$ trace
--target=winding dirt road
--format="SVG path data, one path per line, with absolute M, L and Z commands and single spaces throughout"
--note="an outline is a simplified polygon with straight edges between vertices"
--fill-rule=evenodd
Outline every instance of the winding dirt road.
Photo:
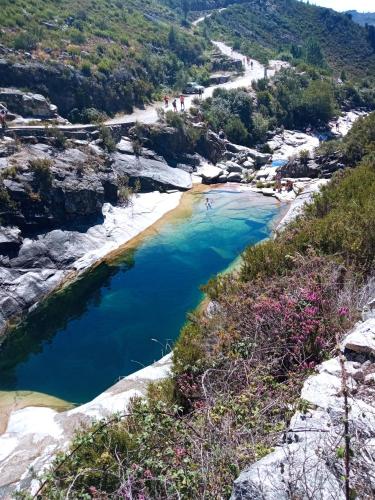
M 204 92 L 203 99 L 210 98 L 216 88 L 232 89 L 250 86 L 252 81 L 256 81 L 264 77 L 265 67 L 257 61 L 253 60 L 253 69 L 246 62 L 245 56 L 233 50 L 223 42 L 212 41 L 219 51 L 223 54 L 234 60 L 238 60 L 242 61 L 244 72 L 240 75 L 233 78 L 228 82 L 207 87 Z M 131 114 L 119 114 L 103 123 L 108 126 L 114 125 L 129 124 L 137 122 L 148 124 L 154 123 L 158 121 L 158 115 L 157 110 L 161 108 L 172 110 L 171 103 L 167 109 L 162 102 L 153 102 L 142 109 L 136 108 Z M 29 130 L 44 130 L 44 125 L 9 125 L 7 129 L 16 131 Z M 58 125 L 59 130 L 78 130 L 92 128 L 93 124 L 72 124 L 68 125 Z M 271 69 L 267 71 L 268 76 L 272 76 L 283 64 L 279 61 L 270 61 Z M 193 100 L 198 96 L 194 95 L 185 96 L 185 111 L 189 110 L 193 104 Z M 170 96 L 170 103 L 174 97 Z M 178 104 L 179 109 L 179 102 L 177 98 Z

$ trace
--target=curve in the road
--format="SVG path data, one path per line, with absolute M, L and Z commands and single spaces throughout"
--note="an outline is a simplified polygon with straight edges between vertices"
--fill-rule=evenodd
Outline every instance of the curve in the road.
M 250 86 L 252 81 L 256 81 L 264 77 L 265 73 L 265 67 L 260 63 L 253 59 L 253 69 L 246 61 L 246 57 L 238 52 L 235 51 L 229 46 L 223 42 L 215 41 L 211 41 L 220 51 L 223 54 L 234 60 L 241 60 L 243 65 L 243 74 L 240 75 L 225 83 L 210 86 L 206 88 L 203 95 L 203 99 L 211 97 L 216 88 L 232 89 Z M 146 106 L 142 109 L 136 109 L 130 114 L 120 114 L 104 122 L 104 125 L 109 126 L 115 125 L 130 124 L 138 122 L 146 124 L 156 123 L 158 120 L 158 115 L 157 110 L 161 108 L 168 109 L 172 107 L 164 108 L 163 102 L 155 102 Z M 89 129 L 93 127 L 92 123 L 87 125 L 82 124 L 72 124 L 68 125 L 58 125 L 57 128 L 64 131 L 83 129 Z M 9 125 L 9 130 L 17 131 L 34 130 L 45 130 L 44 126 L 32 125 L 13 126 Z M 185 110 L 189 110 L 192 107 L 194 99 L 198 96 L 193 95 L 185 96 Z M 273 61 L 275 68 L 268 70 L 268 76 L 272 76 L 281 66 L 280 61 Z

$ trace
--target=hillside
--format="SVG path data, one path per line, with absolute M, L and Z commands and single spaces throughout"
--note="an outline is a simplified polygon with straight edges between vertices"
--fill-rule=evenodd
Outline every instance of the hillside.
M 92 107 L 111 113 L 121 109 L 130 110 L 132 106 L 151 99 L 159 85 L 173 86 L 185 80 L 187 71 L 194 72 L 195 67 L 203 63 L 203 53 L 206 43 L 200 36 L 193 37 L 186 29 L 180 27 L 180 17 L 170 9 L 155 0 L 144 2 L 137 0 L 98 1 L 86 0 L 76 2 L 69 0 L 62 2 L 51 0 L 30 2 L 3 0 L 2 5 L 2 29 L 0 33 L 0 55 L 1 59 L 0 86 L 26 87 L 49 95 L 65 115 L 74 107 L 81 109 Z M 16 62 L 21 64 L 15 67 Z
M 269 0 L 262 2 L 251 0 L 247 2 L 230 6 L 220 12 L 215 13 L 201 25 L 201 29 L 212 38 L 224 37 L 234 43 L 245 52 L 254 57 L 272 57 L 282 52 L 291 53 L 295 56 L 306 48 L 308 41 L 313 40 L 319 44 L 328 65 L 338 72 L 344 69 L 348 74 L 357 78 L 375 75 L 375 61 L 374 46 L 371 42 L 367 30 L 353 21 L 347 16 L 331 10 L 310 5 L 294 0 L 281 1 Z

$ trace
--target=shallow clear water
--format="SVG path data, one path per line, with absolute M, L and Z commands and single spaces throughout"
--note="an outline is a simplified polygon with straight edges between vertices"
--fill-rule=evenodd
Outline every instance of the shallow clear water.
M 63 292 L 57 294 L 28 318 L 26 322 L 9 336 L 0 351 L 0 390 L 27 390 L 38 391 L 77 403 L 86 402 L 107 388 L 118 379 L 158 359 L 167 351 L 162 349 L 174 342 L 186 318 L 186 313 L 197 306 L 202 297 L 199 287 L 213 275 L 226 269 L 247 245 L 256 243 L 270 235 L 271 223 L 280 209 L 274 200 L 252 194 L 215 188 L 208 194 L 197 194 L 191 215 L 164 223 L 153 235 L 149 236 L 134 249 L 126 251 L 122 257 L 111 263 L 104 263 Z M 213 200 L 213 208 L 206 211 L 205 196 Z
M 272 161 L 272 165 L 273 167 L 277 167 L 284 166 L 287 162 L 287 160 L 283 160 L 279 159 L 278 160 L 274 160 Z

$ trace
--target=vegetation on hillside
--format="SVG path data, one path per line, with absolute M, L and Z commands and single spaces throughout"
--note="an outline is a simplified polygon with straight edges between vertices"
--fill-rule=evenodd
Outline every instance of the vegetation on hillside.
M 289 129 L 300 129 L 326 127 L 329 121 L 340 113 L 341 109 L 350 109 L 362 107 L 369 109 L 375 109 L 375 92 L 373 88 L 359 83 L 354 83 L 347 80 L 339 82 L 326 75 L 324 71 L 316 67 L 305 65 L 304 72 L 291 68 L 282 70 L 271 79 L 262 79 L 252 83 L 252 90 L 242 89 L 215 89 L 212 97 L 195 104 L 205 122 L 215 131 L 223 130 L 230 141 L 245 145 L 254 145 L 266 142 L 268 132 L 282 126 Z
M 182 86 L 191 73 L 196 77 L 206 61 L 204 53 L 208 43 L 203 37 L 191 34 L 189 30 L 180 26 L 180 16 L 156 0 L 149 0 L 145 3 L 138 0 L 84 0 L 80 2 L 46 0 L 48 1 L 4 0 L 2 4 L 2 29 L 0 33 L 0 43 L 14 51 L 5 54 L 8 60 L 27 63 L 30 67 L 28 83 L 29 88 L 41 91 L 36 67 L 31 67 L 32 63 L 39 62 L 62 74 L 75 70 L 79 76 L 74 75 L 75 86 L 82 87 L 81 94 L 90 93 L 90 86 L 85 90 L 84 81 L 93 81 L 92 86 L 104 83 L 108 97 L 112 96 L 112 104 L 101 108 L 102 102 L 92 106 L 108 112 L 119 109 L 130 109 L 133 104 L 138 104 L 151 99 L 161 84 L 167 87 Z M 73 106 L 82 111 L 89 99 L 86 95 L 76 96 Z M 44 93 L 49 94 L 49 87 L 57 84 L 50 82 L 47 73 L 43 77 Z M 0 85 L 10 85 L 8 81 L 12 72 L 0 76 Z M 75 119 L 83 118 L 75 112 Z M 68 92 L 68 85 L 63 85 Z
M 249 0 L 236 5 L 232 5 L 221 12 L 217 12 L 201 24 L 202 33 L 214 39 L 223 36 L 246 55 L 265 60 L 273 56 L 282 56 L 290 60 L 301 59 L 310 64 L 317 62 L 317 56 L 339 75 L 342 70 L 358 79 L 375 75 L 375 40 L 368 31 L 351 20 L 348 16 L 329 9 L 322 8 L 295 0 L 267 0 L 263 1 Z
M 358 289 L 366 280 L 374 266 L 375 246 L 375 171 L 373 154 L 374 114 L 357 124 L 341 147 L 347 147 L 358 137 L 363 137 L 361 154 L 356 157 L 360 164 L 355 168 L 339 172 L 306 209 L 300 217 L 274 239 L 247 249 L 239 273 L 214 278 L 205 289 L 216 305 L 215 314 L 208 316 L 203 310 L 191 314 L 174 348 L 173 374 L 168 380 L 150 386 L 148 400 L 135 400 L 126 416 L 120 415 L 107 422 L 100 422 L 77 436 L 69 452 L 58 457 L 47 477 L 42 496 L 49 499 L 60 498 L 68 491 L 73 498 L 229 498 L 232 482 L 242 468 L 268 453 L 279 439 L 295 409 L 306 411 L 306 403 L 298 398 L 300 386 L 313 367 L 334 353 L 341 335 L 358 319 Z M 371 494 L 364 485 L 356 485 L 354 476 L 350 484 L 359 495 Z M 337 453 L 336 461 L 342 461 L 342 454 Z

